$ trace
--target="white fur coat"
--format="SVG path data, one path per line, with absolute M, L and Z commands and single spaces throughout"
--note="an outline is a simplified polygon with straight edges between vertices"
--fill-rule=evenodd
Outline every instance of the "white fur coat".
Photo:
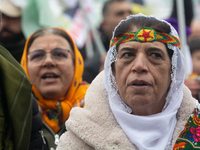
M 70 116 L 66 123 L 67 132 L 66 132 L 61 136 L 59 144 L 56 150 L 93 150 L 91 149 L 100 150 L 136 150 L 136 148 L 131 142 L 126 135 L 117 122 L 109 106 L 108 97 L 107 92 L 103 84 L 103 72 L 101 72 L 95 79 L 92 83 L 87 92 L 85 98 L 85 108 L 73 108 L 71 111 Z M 178 137 L 189 117 L 192 113 L 195 107 L 196 101 L 194 98 L 192 98 L 190 90 L 184 85 L 183 92 L 184 94 L 182 103 L 180 108 L 177 114 L 177 123 L 174 132 L 173 136 L 172 145 L 174 145 Z

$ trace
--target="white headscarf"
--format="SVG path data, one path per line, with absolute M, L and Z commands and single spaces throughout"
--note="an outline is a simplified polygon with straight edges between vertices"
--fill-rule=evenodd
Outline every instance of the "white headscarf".
M 183 95 L 182 91 L 184 82 L 184 59 L 183 55 L 178 47 L 168 44 L 167 44 L 169 49 L 173 50 L 173 55 L 171 61 L 172 68 L 171 77 L 172 82 L 171 82 L 167 97 L 166 98 L 166 102 L 163 109 L 160 113 L 152 115 L 146 116 L 141 116 L 130 114 L 132 111 L 123 101 L 118 93 L 117 94 L 118 88 L 115 79 L 112 73 L 111 65 L 117 58 L 116 45 L 110 48 L 107 55 L 105 62 L 104 67 L 105 72 L 103 81 L 109 97 L 109 103 L 112 111 L 117 121 L 128 137 L 136 147 L 140 150 L 159 150 L 170 149 L 173 132 L 177 121 L 176 115 L 182 101 Z M 167 23 L 171 29 L 170 35 L 178 37 L 178 35 L 176 31 L 170 24 L 163 20 L 156 18 L 159 21 Z M 128 16 L 125 22 L 133 17 L 138 17 L 142 16 L 146 17 L 155 18 L 155 17 L 151 16 L 147 16 L 140 13 L 140 14 Z M 118 28 L 119 24 L 115 29 Z

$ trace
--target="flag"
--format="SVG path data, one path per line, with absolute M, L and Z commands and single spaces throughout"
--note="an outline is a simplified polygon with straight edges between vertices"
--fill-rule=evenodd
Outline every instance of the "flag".
M 92 0 L 67 0 L 62 0 L 60 1 L 56 0 L 52 0 L 50 5 L 52 5 L 50 7 L 52 11 L 56 17 L 57 21 L 61 26 L 63 28 L 68 31 L 70 35 L 71 35 L 75 42 L 78 47 L 83 47 L 83 46 L 86 42 L 91 26 L 91 24 L 90 20 L 92 20 L 94 8 L 94 5 Z M 80 2 L 81 2 L 83 7 L 80 7 Z
M 28 37 L 34 32 L 39 29 L 46 27 L 50 27 L 54 26 L 58 27 L 60 26 L 57 22 L 50 9 L 49 2 L 51 0 L 25 0 L 26 4 L 25 8 L 23 8 L 22 13 L 22 29 L 24 34 L 26 38 Z

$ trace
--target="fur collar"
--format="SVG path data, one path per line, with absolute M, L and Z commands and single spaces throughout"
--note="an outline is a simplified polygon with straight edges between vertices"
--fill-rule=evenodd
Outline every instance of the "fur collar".
M 111 110 L 109 105 L 107 92 L 103 84 L 103 76 L 104 72 L 101 72 L 92 83 L 88 90 L 86 94 L 85 101 L 85 109 L 79 108 L 73 108 L 70 114 L 70 117 L 66 123 L 67 131 L 61 138 L 58 149 L 66 149 L 64 148 L 71 149 L 81 149 L 112 149 L 135 150 L 135 147 L 127 137 L 117 122 Z M 186 86 L 183 88 L 184 94 L 183 101 L 179 110 L 177 114 L 177 120 L 178 118 L 177 124 L 175 128 L 172 143 L 173 146 L 174 144 L 189 117 L 194 109 L 196 102 L 196 100 L 192 98 L 191 93 Z

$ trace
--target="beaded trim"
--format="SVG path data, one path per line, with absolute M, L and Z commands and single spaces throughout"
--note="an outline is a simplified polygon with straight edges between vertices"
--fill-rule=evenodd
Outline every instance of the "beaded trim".
M 177 37 L 164 33 L 160 32 L 156 32 L 154 29 L 147 27 L 142 27 L 136 32 L 130 32 L 124 33 L 117 37 L 112 38 L 110 42 L 110 47 L 112 47 L 112 46 L 126 42 L 133 41 L 146 42 L 150 42 L 157 41 L 170 44 L 176 46 L 180 49 L 181 45 L 179 39 Z

